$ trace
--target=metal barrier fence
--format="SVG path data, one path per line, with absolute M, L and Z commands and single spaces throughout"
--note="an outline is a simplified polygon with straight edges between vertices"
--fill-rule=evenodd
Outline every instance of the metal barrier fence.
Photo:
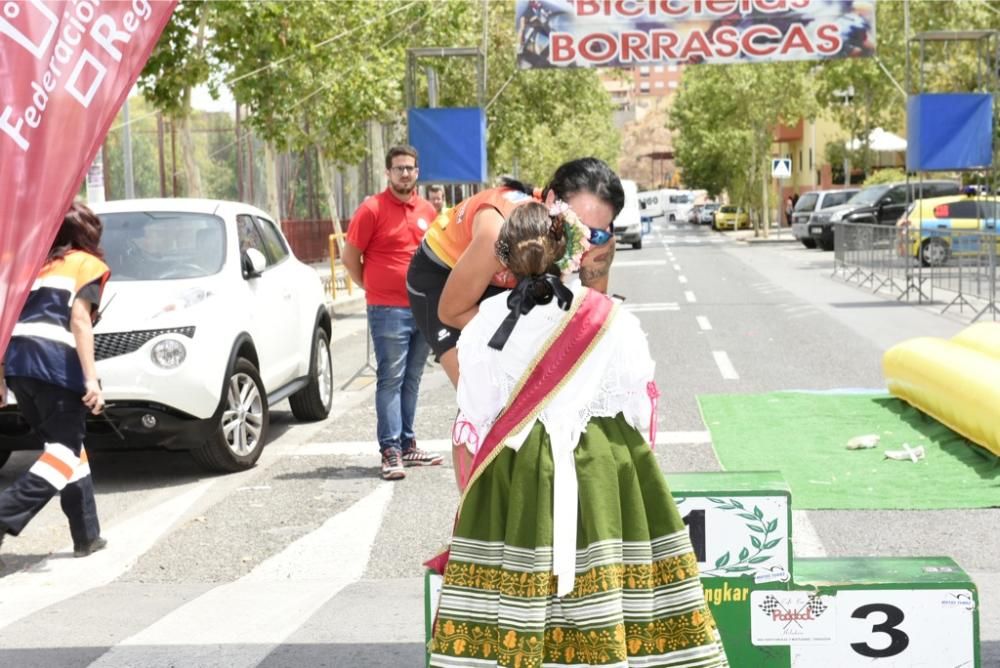
M 1000 315 L 1000 269 L 997 264 L 1000 253 L 1000 235 L 995 227 L 976 230 L 880 225 L 879 224 L 835 223 L 834 236 L 835 265 L 833 275 L 878 292 L 893 294 L 897 299 L 922 303 L 945 303 L 942 313 L 956 307 L 961 313 L 970 308 L 973 322 L 988 314 L 995 321 Z

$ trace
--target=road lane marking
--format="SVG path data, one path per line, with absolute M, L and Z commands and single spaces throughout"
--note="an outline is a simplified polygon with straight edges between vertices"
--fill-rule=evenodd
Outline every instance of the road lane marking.
M 297 631 L 318 610 L 344 588 L 360 580 L 368 563 L 372 547 L 393 493 L 393 483 L 382 482 L 370 493 L 345 510 L 333 516 L 317 529 L 293 542 L 282 551 L 264 561 L 242 578 L 215 588 L 178 608 L 148 627 L 124 640 L 92 664 L 91 668 L 125 667 L 135 665 L 135 647 L 171 647 L 172 665 L 217 665 L 221 645 L 227 646 L 225 665 L 234 667 L 257 666 L 280 644 Z
M 712 351 L 713 357 L 724 380 L 739 380 L 739 376 L 729 358 L 728 354 L 724 351 Z
M 675 271 L 681 271 L 681 268 L 679 264 L 674 264 L 673 267 Z
M 625 304 L 624 309 L 633 313 L 650 312 L 676 311 L 680 310 L 680 306 L 675 302 L 671 303 L 653 303 Z
M 683 284 L 686 284 L 688 281 L 687 277 L 682 275 L 678 277 L 679 282 Z
M 108 539 L 108 547 L 83 559 L 63 558 L 47 559 L 29 568 L 5 577 L 0 585 L 0 629 L 45 608 L 95 588 L 111 583 L 131 568 L 139 558 L 151 548 L 221 477 L 198 482 L 182 493 L 175 489 L 174 496 L 146 511 L 105 529 L 101 534 Z M 62 553 L 71 551 L 67 546 Z
M 703 316 L 696 316 L 697 323 L 702 331 L 708 331 L 713 329 L 707 317 Z
M 624 261 L 616 261 L 613 263 L 615 268 L 628 267 L 659 266 L 664 266 L 667 264 L 666 260 L 626 260 Z
M 686 301 L 690 303 L 695 303 L 697 300 L 695 294 L 691 291 L 685 291 L 684 293 Z

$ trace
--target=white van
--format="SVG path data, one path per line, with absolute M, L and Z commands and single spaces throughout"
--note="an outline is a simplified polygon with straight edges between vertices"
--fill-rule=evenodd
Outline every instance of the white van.
M 666 219 L 672 222 L 679 220 L 687 220 L 694 203 L 693 195 L 690 191 L 669 189 L 662 191 L 664 200 L 663 209 Z
M 665 200 L 660 190 L 638 192 L 638 199 L 642 222 L 652 222 L 658 219 L 662 219 L 664 215 L 663 204 Z
M 622 179 L 622 184 L 625 195 L 624 207 L 614 221 L 614 229 L 617 242 L 631 244 L 634 249 L 642 249 L 642 223 L 643 215 L 640 208 L 640 201 L 636 183 L 630 180 Z

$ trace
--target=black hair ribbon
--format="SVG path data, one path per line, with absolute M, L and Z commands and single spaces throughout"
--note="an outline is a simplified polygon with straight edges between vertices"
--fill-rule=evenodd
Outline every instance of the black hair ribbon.
M 546 274 L 522 278 L 508 296 L 507 303 L 510 312 L 502 322 L 490 340 L 488 346 L 496 350 L 502 350 L 520 316 L 529 313 L 535 306 L 549 304 L 555 296 L 559 308 L 565 311 L 569 310 L 573 300 L 573 293 L 561 281 L 558 275 Z

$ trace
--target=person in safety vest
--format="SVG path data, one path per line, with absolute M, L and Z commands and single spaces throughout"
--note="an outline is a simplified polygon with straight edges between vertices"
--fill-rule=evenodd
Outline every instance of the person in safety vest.
M 43 454 L 12 486 L 0 493 L 0 544 L 7 535 L 17 536 L 52 497 L 59 493 L 62 509 L 69 521 L 75 557 L 84 557 L 106 546 L 106 540 L 101 537 L 93 486 L 84 442 L 87 413 L 101 414 L 105 404 L 95 362 L 93 326 L 98 318 L 98 306 L 110 272 L 99 246 L 102 230 L 101 220 L 81 203 L 72 204 L 49 251 L 45 265 L 37 277 L 13 331 L 0 378 L 0 407 L 6 403 L 7 385 L 14 392 L 21 414 L 44 444 Z

